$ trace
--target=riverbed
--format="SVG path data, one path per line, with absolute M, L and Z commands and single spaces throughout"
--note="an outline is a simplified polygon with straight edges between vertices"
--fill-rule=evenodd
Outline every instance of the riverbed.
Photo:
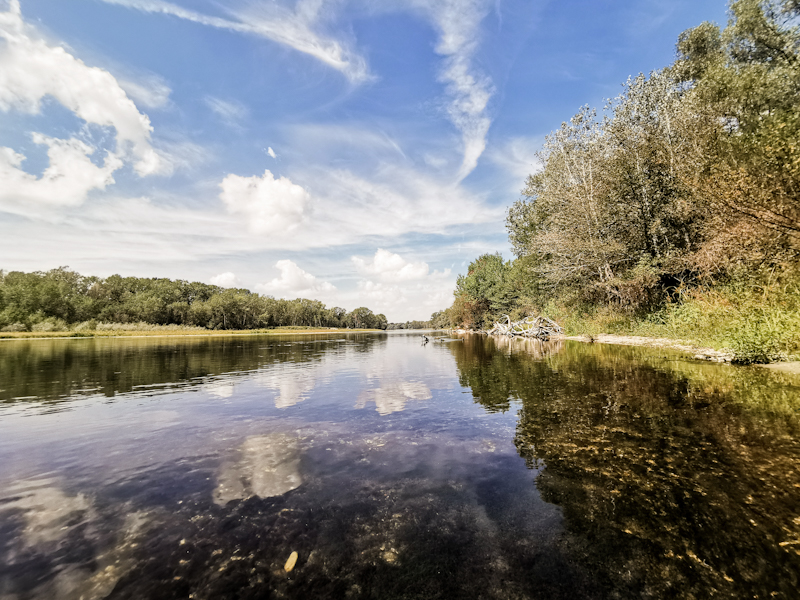
M 0 344 L 0 600 L 51 598 L 448 598 L 797 598 L 800 574 L 800 375 L 711 363 L 669 349 L 465 336 L 424 341 L 418 332 L 146 339 L 22 340 Z

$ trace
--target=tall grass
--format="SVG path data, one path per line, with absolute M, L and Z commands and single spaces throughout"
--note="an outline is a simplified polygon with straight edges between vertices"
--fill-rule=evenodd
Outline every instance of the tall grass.
M 800 353 L 800 280 L 796 279 L 789 282 L 736 283 L 711 289 L 696 289 L 683 294 L 679 302 L 671 302 L 658 311 L 643 316 L 626 313 L 609 306 L 568 305 L 551 300 L 542 312 L 561 323 L 568 335 L 587 335 L 593 338 L 602 333 L 670 338 L 732 352 L 735 362 L 742 364 L 766 363 L 794 358 Z

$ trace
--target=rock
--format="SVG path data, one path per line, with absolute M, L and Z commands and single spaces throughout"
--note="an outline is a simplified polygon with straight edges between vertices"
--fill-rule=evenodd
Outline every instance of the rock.
M 291 572 L 294 568 L 298 559 L 298 555 L 297 551 L 293 551 L 290 555 L 288 559 L 285 564 L 284 569 L 287 573 Z

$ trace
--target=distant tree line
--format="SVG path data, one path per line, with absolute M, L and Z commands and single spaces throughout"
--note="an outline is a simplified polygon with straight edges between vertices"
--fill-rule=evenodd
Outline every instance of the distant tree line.
M 117 274 L 106 278 L 82 275 L 64 267 L 44 272 L 0 272 L 0 328 L 8 331 L 63 330 L 80 323 L 90 329 L 98 323 L 170 325 L 196 326 L 211 329 L 251 329 L 295 326 L 386 329 L 389 323 L 383 314 L 376 314 L 366 307 L 359 307 L 350 312 L 340 307 L 327 308 L 321 301 L 303 299 L 285 300 L 257 294 L 245 289 L 227 289 L 198 282 L 157 278 L 123 277 Z
M 800 253 L 800 3 L 796 0 L 733 0 L 729 6 L 730 20 L 724 29 L 706 22 L 679 35 L 675 63 L 661 70 L 629 79 L 600 114 L 587 106 L 547 137 L 538 156 L 542 168 L 528 177 L 520 199 L 509 208 L 506 223 L 515 260 L 506 261 L 498 254 L 481 255 L 458 280 L 453 306 L 434 318 L 452 326 L 485 327 L 505 313 L 514 316 L 544 311 L 614 311 L 618 314 L 649 316 L 690 296 L 694 290 L 727 286 L 764 289 L 797 284 Z M 780 310 L 795 310 L 797 302 Z
M 387 330 L 407 330 L 426 329 L 431 328 L 431 321 L 411 320 L 413 321 L 407 321 L 403 323 L 390 323 L 387 328 Z

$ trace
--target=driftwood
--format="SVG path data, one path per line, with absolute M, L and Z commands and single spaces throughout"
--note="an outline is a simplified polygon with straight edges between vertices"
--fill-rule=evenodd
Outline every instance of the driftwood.
M 542 316 L 534 317 L 530 317 L 514 322 L 512 322 L 509 316 L 505 315 L 507 323 L 497 322 L 494 325 L 487 333 L 490 335 L 503 335 L 511 337 L 518 336 L 543 340 L 549 339 L 552 335 L 565 333 L 563 328 L 550 319 Z

